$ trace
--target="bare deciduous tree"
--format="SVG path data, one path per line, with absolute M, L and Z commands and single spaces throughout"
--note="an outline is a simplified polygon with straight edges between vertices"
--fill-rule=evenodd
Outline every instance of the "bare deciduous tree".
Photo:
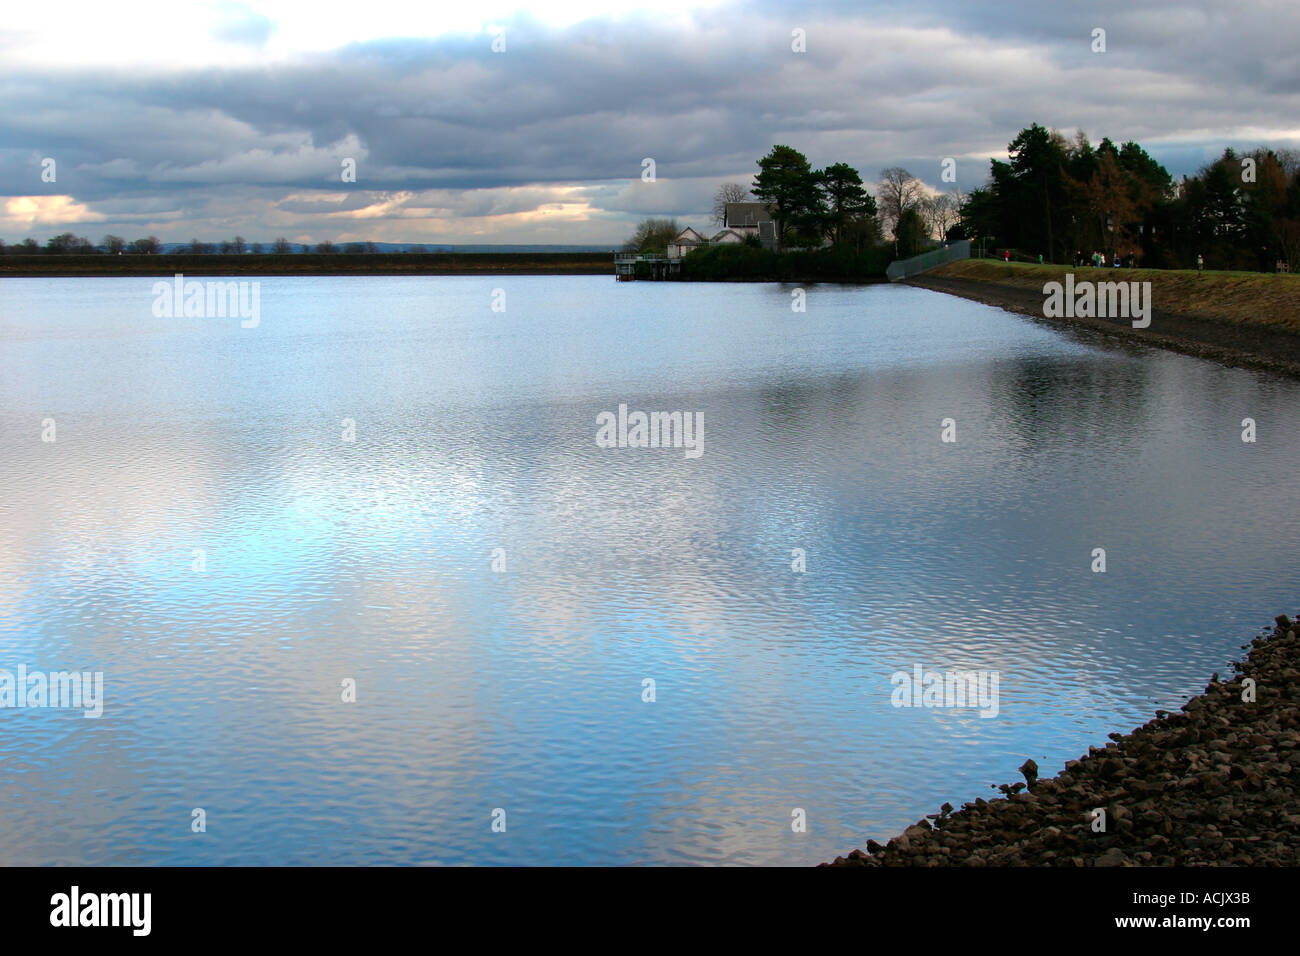
M 672 241 L 681 230 L 675 219 L 663 219 L 649 218 L 641 222 L 632 236 L 624 245 L 624 250 L 630 252 L 664 252 L 668 243 Z
M 902 167 L 891 167 L 881 170 L 878 191 L 878 207 L 883 229 L 892 229 L 906 210 L 916 207 L 924 197 L 923 183 Z
M 923 199 L 920 205 L 920 210 L 931 236 L 943 240 L 949 229 L 960 221 L 960 198 L 951 193 L 940 193 L 934 196 Z
M 746 201 L 751 196 L 748 188 L 739 183 L 725 183 L 719 187 L 715 194 L 712 212 L 712 220 L 716 225 L 723 226 L 726 220 L 726 207 L 727 203 Z
M 1284 174 L 1288 180 L 1294 177 L 1300 170 L 1300 151 L 1292 149 L 1276 149 L 1274 152 L 1282 168 Z
M 1300 272 L 1300 219 L 1283 219 L 1278 221 L 1275 227 L 1282 253 L 1288 264 L 1289 272 Z

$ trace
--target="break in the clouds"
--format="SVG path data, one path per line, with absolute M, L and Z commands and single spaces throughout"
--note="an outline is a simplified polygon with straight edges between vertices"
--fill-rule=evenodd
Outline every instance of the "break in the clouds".
M 687 224 L 705 225 L 713 192 L 722 181 L 748 182 L 760 156 L 778 141 L 803 150 L 815 165 L 847 161 L 871 180 L 882 166 L 903 165 L 938 189 L 942 159 L 957 159 L 958 188 L 973 189 L 1018 130 L 1032 122 L 1142 143 L 1176 175 L 1193 170 L 1227 146 L 1300 146 L 1300 5 L 1291 2 L 1003 3 L 717 2 L 474 4 L 259 2 L 96 2 L 7 8 L 0 35 L 0 238 L 10 241 L 65 232 L 214 240 L 241 233 L 253 240 L 586 243 L 616 244 L 645 216 L 675 216 Z M 356 161 L 356 183 L 340 178 L 345 158 Z M 645 157 L 655 160 L 655 182 L 640 179 Z M 1106 53 L 1093 52 L 1095 29 L 1106 30 Z M 791 50 L 796 28 L 806 35 L 806 53 Z M 54 159 L 55 181 L 42 180 L 45 159 Z

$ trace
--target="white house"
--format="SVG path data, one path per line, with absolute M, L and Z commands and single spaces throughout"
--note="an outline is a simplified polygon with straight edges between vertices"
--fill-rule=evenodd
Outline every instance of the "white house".
M 774 248 L 776 243 L 776 224 L 766 206 L 761 203 L 744 202 L 726 204 L 726 226 L 711 237 L 707 237 L 692 227 L 685 228 L 667 245 L 666 254 L 669 259 L 680 259 L 693 249 L 713 244 L 742 244 L 751 236 L 758 239 L 764 247 Z
M 774 247 L 777 239 L 777 224 L 772 211 L 766 204 L 759 202 L 734 202 L 725 204 L 725 216 L 724 229 L 738 235 L 742 241 L 750 236 L 754 236 L 766 247 Z
M 692 228 L 686 227 L 667 245 L 666 253 L 668 258 L 672 259 L 681 258 L 693 249 L 708 244 L 709 240 Z
M 777 240 L 777 224 L 769 207 L 762 202 L 733 202 L 725 204 L 724 227 L 710 238 L 691 227 L 685 228 L 667 244 L 666 253 L 667 259 L 681 259 L 693 249 L 714 244 L 742 244 L 751 237 L 756 239 L 766 248 L 775 248 Z

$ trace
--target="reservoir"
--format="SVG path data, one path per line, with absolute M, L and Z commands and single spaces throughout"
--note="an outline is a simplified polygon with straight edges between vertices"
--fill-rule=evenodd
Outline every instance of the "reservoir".
M 814 864 L 897 832 L 941 804 L 991 796 L 1030 757 L 1045 774 L 1200 691 L 1276 613 L 1296 613 L 1300 383 L 1083 333 L 926 290 L 894 285 L 807 287 L 804 312 L 793 311 L 791 285 L 616 282 L 610 277 L 261 277 L 260 320 L 155 316 L 152 278 L 7 279 L 0 284 L 0 671 L 102 673 L 101 714 L 56 706 L 0 707 L 0 864 L 415 864 Z M 997 706 L 896 706 L 894 674 L 978 673 Z M 621 407 L 699 426 L 697 447 L 596 440 Z

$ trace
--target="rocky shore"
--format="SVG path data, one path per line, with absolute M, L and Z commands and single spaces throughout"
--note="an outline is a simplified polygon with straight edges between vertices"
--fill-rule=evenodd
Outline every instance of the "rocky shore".
M 1232 665 L 1236 675 L 1222 683 L 1216 673 L 1204 693 L 1189 700 L 1177 714 L 1158 710 L 1155 719 L 1127 734 L 1111 733 L 1111 742 L 1065 764 L 1062 774 L 1041 780 L 1032 759 L 1020 768 L 1026 782 L 1000 785 L 1004 797 L 967 803 L 955 811 L 949 803 L 883 845 L 873 841 L 826 866 L 1149 866 L 1192 865 L 1289 866 L 1300 864 L 1300 623 L 1284 615 L 1250 644 L 1246 660 Z

